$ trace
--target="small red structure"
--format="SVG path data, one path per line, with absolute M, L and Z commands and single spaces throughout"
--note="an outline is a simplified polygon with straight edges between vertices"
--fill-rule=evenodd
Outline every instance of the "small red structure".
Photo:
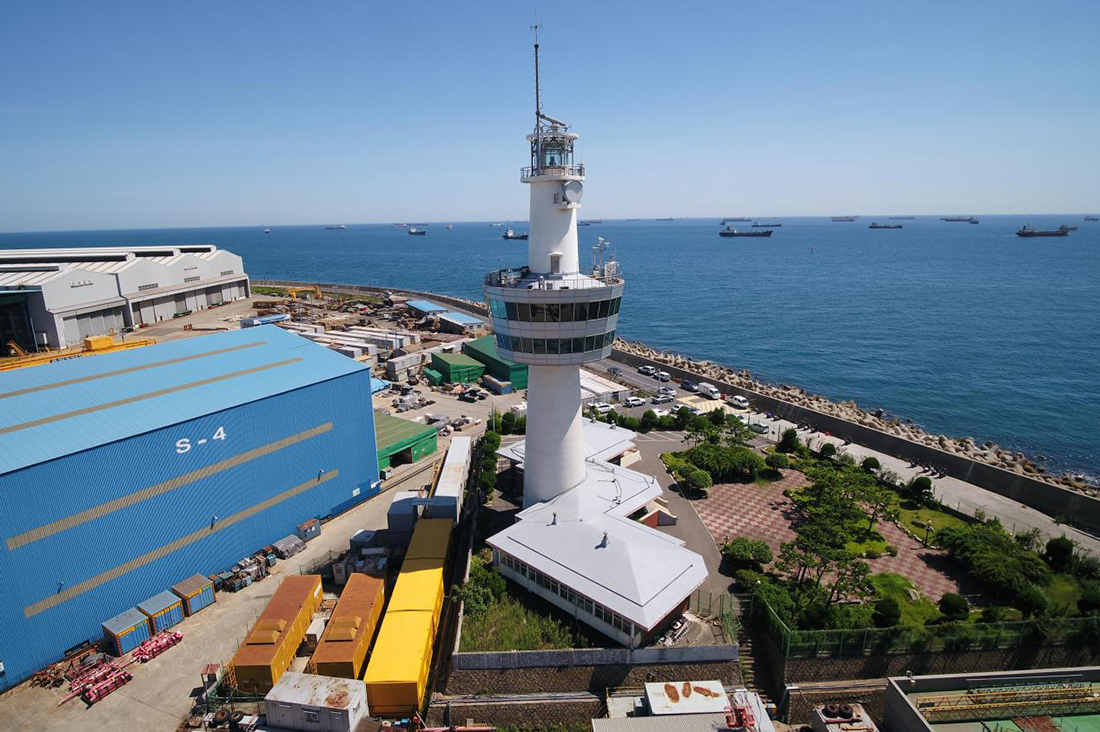
M 132 653 L 132 657 L 135 661 L 146 662 L 158 656 L 169 648 L 179 643 L 183 638 L 183 634 L 175 631 L 164 631 L 141 643 Z
M 81 698 L 89 707 L 122 686 L 132 680 L 132 676 L 126 669 L 120 669 L 102 681 L 96 684 L 91 686 L 82 694 Z

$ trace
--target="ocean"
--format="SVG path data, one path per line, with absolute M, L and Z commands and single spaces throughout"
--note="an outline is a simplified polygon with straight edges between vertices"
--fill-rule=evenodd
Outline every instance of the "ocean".
M 618 334 L 626 339 L 747 370 L 765 381 L 793 384 L 835 400 L 854 400 L 864 409 L 882 409 L 937 433 L 971 437 L 1046 458 L 1048 469 L 1100 475 L 1100 455 L 1093 432 L 1100 412 L 1100 225 L 1076 216 L 980 216 L 981 224 L 948 223 L 927 215 L 904 221 L 902 230 L 869 230 L 872 216 L 841 224 L 825 218 L 783 218 L 771 238 L 719 238 L 719 218 L 604 222 L 579 229 L 582 264 L 599 235 L 610 241 L 627 281 Z M 349 225 L 346 230 L 327 230 L 321 225 L 275 227 L 265 236 L 261 227 L 0 234 L 0 248 L 211 243 L 242 255 L 252 279 L 272 278 L 404 287 L 481 299 L 480 284 L 486 270 L 526 263 L 526 242 L 501 240 L 502 229 L 483 223 L 430 224 L 427 237 L 412 237 L 389 225 Z M 1013 231 L 1027 222 L 1040 229 L 1075 224 L 1081 229 L 1064 238 L 1018 238 Z

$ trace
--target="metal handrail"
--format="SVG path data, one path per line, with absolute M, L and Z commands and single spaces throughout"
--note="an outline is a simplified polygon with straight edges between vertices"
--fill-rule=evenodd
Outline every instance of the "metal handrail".
M 490 287 L 514 287 L 532 273 L 528 266 L 509 268 L 489 272 L 485 277 L 484 284 Z M 622 284 L 625 279 L 620 275 L 609 275 L 603 276 L 585 275 L 590 278 L 606 286 Z M 547 278 L 532 282 L 533 287 L 527 288 L 549 290 L 556 289 L 552 285 L 556 280 Z
M 530 166 L 521 168 L 521 179 L 532 177 L 539 175 L 558 175 L 585 176 L 585 164 L 580 164 L 534 167 Z

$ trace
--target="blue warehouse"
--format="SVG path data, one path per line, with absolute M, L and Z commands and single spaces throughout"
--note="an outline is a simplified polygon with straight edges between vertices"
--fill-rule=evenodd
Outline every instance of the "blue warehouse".
M 195 575 L 223 571 L 238 559 L 293 532 L 303 520 L 337 514 L 377 493 L 378 483 L 369 370 L 342 355 L 272 325 L 0 373 L 0 582 L 5 590 L 0 605 L 0 689 L 16 684 L 78 644 L 102 636 L 101 623 Z

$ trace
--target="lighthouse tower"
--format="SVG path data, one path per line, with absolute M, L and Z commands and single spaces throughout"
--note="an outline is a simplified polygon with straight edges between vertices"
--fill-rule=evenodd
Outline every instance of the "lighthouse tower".
M 601 240 L 593 249 L 592 265 L 582 269 L 578 251 L 577 221 L 585 178 L 585 165 L 574 163 L 574 145 L 578 137 L 567 124 L 542 113 L 539 70 L 539 43 L 535 42 L 535 129 L 527 138 L 530 144 L 530 166 L 521 169 L 521 181 L 531 186 L 527 266 L 490 272 L 484 290 L 490 308 L 497 346 L 502 357 L 529 365 L 527 422 L 524 461 L 524 508 L 554 498 L 581 483 L 586 473 L 580 390 L 580 365 L 610 356 L 624 284 L 615 260 L 606 256 L 606 244 Z

